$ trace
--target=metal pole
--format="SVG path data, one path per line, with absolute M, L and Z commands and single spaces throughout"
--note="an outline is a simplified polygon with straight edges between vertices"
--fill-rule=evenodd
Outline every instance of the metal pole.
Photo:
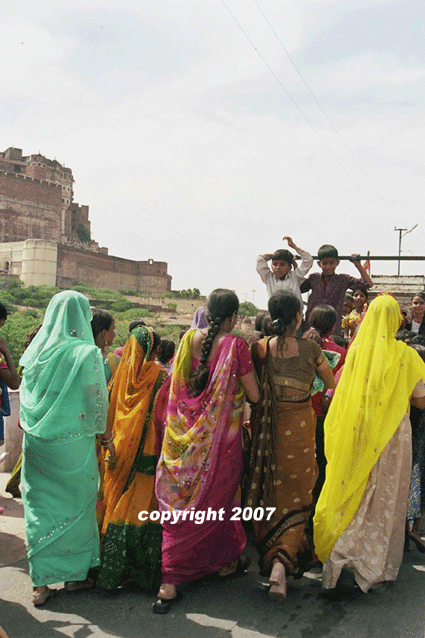
M 362 256 L 356 257 L 356 260 L 363 261 L 369 260 L 372 261 L 425 261 L 425 256 L 419 256 L 405 255 L 407 256 L 399 255 L 375 255 L 377 256 L 369 255 Z M 340 260 L 344 260 L 353 261 L 353 257 L 350 255 L 339 255 L 338 258 Z M 320 258 L 317 256 L 313 256 L 314 261 Z

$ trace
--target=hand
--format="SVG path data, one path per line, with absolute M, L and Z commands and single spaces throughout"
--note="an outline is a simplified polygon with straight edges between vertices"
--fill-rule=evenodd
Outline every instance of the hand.
M 350 259 L 350 260 L 357 268 L 360 264 L 361 266 L 360 255 L 358 254 L 351 254 Z
M 287 236 L 284 236 L 283 239 L 284 242 L 286 240 L 288 244 L 288 246 L 294 249 L 296 249 L 296 246 L 291 237 Z
M 107 462 L 116 457 L 116 452 L 115 447 L 113 442 L 112 442 L 104 449 L 108 450 L 109 454 L 109 455 L 106 459 Z

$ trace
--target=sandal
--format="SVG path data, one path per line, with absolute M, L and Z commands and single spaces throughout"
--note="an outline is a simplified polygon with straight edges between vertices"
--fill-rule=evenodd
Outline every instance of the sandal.
M 42 591 L 34 591 L 32 597 L 32 602 L 34 606 L 41 606 L 45 604 L 48 599 L 56 595 L 57 591 L 56 589 L 49 589 L 47 586 L 46 589 Z
M 68 581 L 64 583 L 64 586 L 65 590 L 72 592 L 73 591 L 77 591 L 83 589 L 88 589 L 93 587 L 94 585 L 94 581 L 88 578 L 84 579 L 86 580 L 80 581 Z
M 226 580 L 241 576 L 247 571 L 251 563 L 251 561 L 247 556 L 243 555 L 244 556 L 238 556 L 237 561 L 237 565 L 234 571 L 230 573 L 223 576 L 217 573 L 218 580 Z
M 182 593 L 177 589 L 175 597 L 170 599 L 158 598 L 156 602 L 153 605 L 153 612 L 159 614 L 167 614 L 175 603 L 182 599 Z
M 275 560 L 269 580 L 270 587 L 269 594 L 269 598 L 277 602 L 284 602 L 287 592 L 287 588 L 285 566 L 279 560 Z

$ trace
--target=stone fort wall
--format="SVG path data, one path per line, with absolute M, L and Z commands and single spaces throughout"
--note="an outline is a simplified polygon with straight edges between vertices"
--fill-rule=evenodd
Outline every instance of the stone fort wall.
M 21 149 L 10 148 L 0 154 L 0 269 L 25 280 L 27 284 L 45 284 L 49 282 L 65 288 L 79 280 L 92 287 L 117 289 L 125 288 L 151 294 L 160 294 L 171 289 L 171 277 L 167 272 L 167 263 L 152 260 L 136 261 L 110 255 L 107 248 L 99 246 L 91 237 L 89 206 L 76 204 L 73 200 L 73 178 L 71 169 L 62 166 L 55 160 L 49 160 L 40 154 L 23 158 Z M 57 255 L 56 265 L 52 261 L 52 255 Z M 30 245 L 28 239 L 36 243 Z
M 14 242 L 34 238 L 57 242 L 61 242 L 61 218 L 62 194 L 61 187 L 52 183 L 18 174 L 0 172 L 0 242 Z
M 171 289 L 171 276 L 167 274 L 167 262 L 157 262 L 151 259 L 144 261 L 135 261 L 76 248 L 62 244 L 58 246 L 56 285 L 65 288 L 71 285 L 76 281 L 82 281 L 95 288 L 130 289 L 153 294 L 166 292 Z

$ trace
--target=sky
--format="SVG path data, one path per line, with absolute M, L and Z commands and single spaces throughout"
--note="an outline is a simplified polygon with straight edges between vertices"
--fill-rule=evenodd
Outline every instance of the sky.
M 393 229 L 418 227 L 402 239 L 403 255 L 423 255 L 425 147 L 425 51 L 423 44 L 424 0 L 117 0 L 29 1 L 15 0 L 0 5 L 0 40 L 2 44 L 0 148 L 19 147 L 26 156 L 38 152 L 71 168 L 74 176 L 74 201 L 90 206 L 92 237 L 111 254 L 137 260 L 167 261 L 173 289 L 198 287 L 203 295 L 218 287 L 233 288 L 240 297 L 266 307 L 266 290 L 255 270 L 256 255 L 287 246 L 282 237 L 289 234 L 298 246 L 315 254 L 322 243 L 333 243 L 341 254 L 397 255 L 399 233 Z M 396 274 L 397 262 L 373 262 L 372 274 Z M 403 262 L 401 274 L 424 274 L 425 262 Z M 341 262 L 339 272 L 357 273 L 351 263 Z

